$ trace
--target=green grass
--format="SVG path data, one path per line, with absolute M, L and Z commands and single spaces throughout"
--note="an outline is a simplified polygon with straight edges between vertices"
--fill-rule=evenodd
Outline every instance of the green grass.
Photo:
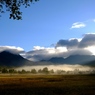
M 20 75 L 22 74 L 16 75 L 10 75 L 6 74 L 4 75 L 0 75 L 0 95 L 95 95 L 95 75 Z

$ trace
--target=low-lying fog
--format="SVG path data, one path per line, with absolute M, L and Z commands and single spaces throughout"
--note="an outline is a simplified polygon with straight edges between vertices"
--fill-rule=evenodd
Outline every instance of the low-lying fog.
M 50 70 L 53 69 L 55 71 L 59 70 L 70 71 L 75 71 L 73 70 L 78 69 L 80 71 L 86 71 L 95 70 L 95 67 L 84 66 L 80 65 L 42 65 L 44 66 L 40 65 L 42 66 L 27 66 L 16 68 L 16 70 L 22 70 L 23 69 L 27 71 L 31 71 L 31 69 L 36 69 L 38 72 L 39 69 L 43 69 L 43 68 L 47 67 L 49 71 Z

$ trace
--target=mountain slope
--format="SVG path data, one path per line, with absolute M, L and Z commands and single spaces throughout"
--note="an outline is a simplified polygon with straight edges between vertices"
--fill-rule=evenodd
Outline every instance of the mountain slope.
M 95 60 L 88 62 L 83 65 L 85 65 L 95 67 Z
M 68 57 L 65 59 L 66 64 L 67 63 L 78 64 L 76 63 L 81 64 L 82 64 L 86 62 L 91 61 L 95 59 L 95 56 L 91 55 L 72 55 Z
M 7 51 L 4 51 L 0 53 L 0 66 L 21 66 L 28 65 L 33 64 L 31 63 L 33 62 L 29 61 L 18 54 L 14 54 Z
M 72 55 L 66 58 L 58 57 L 54 57 L 48 60 L 41 61 L 44 62 L 51 62 L 57 64 L 83 64 L 90 61 L 95 60 L 95 56 L 91 55 Z

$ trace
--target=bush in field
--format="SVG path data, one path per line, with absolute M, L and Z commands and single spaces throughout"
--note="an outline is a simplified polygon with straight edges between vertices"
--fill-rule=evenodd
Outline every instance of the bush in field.
M 54 70 L 52 68 L 49 72 L 50 74 L 54 74 Z
M 22 73 L 20 70 L 16 71 L 20 74 Z
M 57 70 L 56 73 L 59 74 L 63 74 L 67 72 L 63 70 L 62 70 Z
M 2 71 L 2 67 L 0 67 L 0 74 Z
M 48 68 L 46 67 L 44 68 L 43 68 L 42 72 L 46 74 L 50 73 L 49 72 Z
M 22 74 L 26 73 L 26 72 L 23 68 L 21 72 Z
M 32 69 L 31 72 L 31 73 L 36 74 L 37 73 L 36 69 Z
M 16 70 L 13 69 L 9 69 L 9 73 L 15 73 Z
M 3 68 L 2 71 L 2 73 L 8 73 L 8 72 L 7 68 Z
M 42 73 L 42 70 L 40 69 L 39 68 L 38 73 Z

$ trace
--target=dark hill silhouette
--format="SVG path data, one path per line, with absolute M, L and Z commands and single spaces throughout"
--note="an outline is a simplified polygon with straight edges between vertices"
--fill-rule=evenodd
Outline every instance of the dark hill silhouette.
M 65 59 L 66 64 L 67 63 L 72 63 L 77 64 L 75 63 L 82 64 L 86 62 L 91 61 L 95 59 L 95 56 L 91 55 L 72 55 L 68 57 Z
M 14 54 L 7 51 L 2 51 L 4 52 L 0 52 L 0 66 L 7 66 L 16 67 L 25 66 L 40 65 L 44 64 L 42 65 L 46 64 L 50 65 L 48 64 L 56 64 L 54 65 L 61 64 L 84 64 L 85 62 L 85 65 L 92 65 L 90 64 L 95 65 L 95 61 L 92 60 L 95 60 L 95 56 L 87 55 L 72 55 L 66 58 L 58 57 L 54 57 L 48 60 L 43 60 L 39 62 L 33 62 L 28 60 L 24 58 L 18 54 Z
M 83 65 L 85 65 L 95 67 L 95 60 L 88 62 Z
M 31 66 L 33 62 L 30 61 L 24 58 L 18 54 L 14 54 L 7 51 L 4 51 L 0 53 L 0 66 L 19 66 L 30 65 L 31 63 Z
M 47 61 L 54 63 L 62 63 L 66 60 L 62 57 L 54 57 L 49 60 Z
M 90 61 L 95 60 L 95 56 L 91 55 L 72 55 L 66 58 L 58 57 L 54 57 L 48 60 L 43 60 L 40 62 L 51 62 L 57 64 L 83 64 Z

